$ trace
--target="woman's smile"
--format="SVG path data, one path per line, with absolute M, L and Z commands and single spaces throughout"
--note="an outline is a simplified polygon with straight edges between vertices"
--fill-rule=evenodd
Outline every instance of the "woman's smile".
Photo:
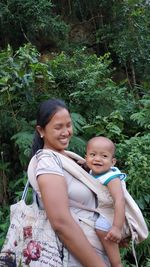
M 73 133 L 72 127 L 72 123 L 71 118 L 69 112 L 65 109 L 61 109 L 57 111 L 49 122 L 44 129 L 41 129 L 41 135 L 43 136 L 44 144 L 44 148 L 47 148 L 52 149 L 56 151 L 62 152 L 68 147 L 70 139 Z

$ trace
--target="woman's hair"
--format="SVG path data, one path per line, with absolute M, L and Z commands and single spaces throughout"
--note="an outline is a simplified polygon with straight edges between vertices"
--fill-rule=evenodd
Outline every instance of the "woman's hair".
M 42 128 L 44 129 L 45 127 L 49 122 L 58 110 L 66 108 L 64 109 L 68 110 L 67 106 L 66 105 L 62 100 L 58 99 L 49 99 L 51 100 L 47 100 L 43 102 L 42 102 L 37 113 L 37 118 L 36 125 L 38 125 Z M 43 139 L 40 136 L 40 135 L 36 129 L 34 136 L 31 151 L 31 157 L 40 149 L 42 149 L 44 145 Z

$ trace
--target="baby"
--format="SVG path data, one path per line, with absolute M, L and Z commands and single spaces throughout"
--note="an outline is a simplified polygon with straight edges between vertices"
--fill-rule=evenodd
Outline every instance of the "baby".
M 89 140 L 87 144 L 86 153 L 86 163 L 90 170 L 90 172 L 94 179 L 97 179 L 100 183 L 104 185 L 108 188 L 109 192 L 112 197 L 114 205 L 114 214 L 113 223 L 111 224 L 108 219 L 100 215 L 96 222 L 95 226 L 96 232 L 105 249 L 111 263 L 111 267 L 122 267 L 118 243 L 120 242 L 122 229 L 125 219 L 125 202 L 121 182 L 122 179 L 125 179 L 126 175 L 120 172 L 118 168 L 114 167 L 116 162 L 115 155 L 115 146 L 113 142 L 109 139 L 105 137 L 99 136 L 101 137 L 95 137 Z

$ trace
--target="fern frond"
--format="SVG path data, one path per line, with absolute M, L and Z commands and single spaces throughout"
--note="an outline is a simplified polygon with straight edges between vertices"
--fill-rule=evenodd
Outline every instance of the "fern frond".
M 71 117 L 73 122 L 73 130 L 75 135 L 79 134 L 79 133 L 83 132 L 83 128 L 82 127 L 86 124 L 86 120 L 85 119 L 81 114 L 77 113 L 71 113 Z
M 33 134 L 29 132 L 18 132 L 18 133 L 12 136 L 11 139 L 11 140 L 15 140 L 15 144 L 19 149 L 19 157 L 20 161 L 23 166 L 26 165 L 28 159 L 30 155 L 31 147 L 33 138 Z
M 69 149 L 70 150 L 84 157 L 85 153 L 85 147 L 86 143 L 81 137 L 73 136 L 70 142 Z

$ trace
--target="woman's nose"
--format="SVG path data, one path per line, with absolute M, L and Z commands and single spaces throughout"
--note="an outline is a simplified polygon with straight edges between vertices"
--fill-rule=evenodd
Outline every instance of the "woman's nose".
M 67 134 L 67 137 L 70 133 L 69 129 L 66 127 L 64 129 L 63 127 L 62 134 L 62 135 L 66 136 Z

